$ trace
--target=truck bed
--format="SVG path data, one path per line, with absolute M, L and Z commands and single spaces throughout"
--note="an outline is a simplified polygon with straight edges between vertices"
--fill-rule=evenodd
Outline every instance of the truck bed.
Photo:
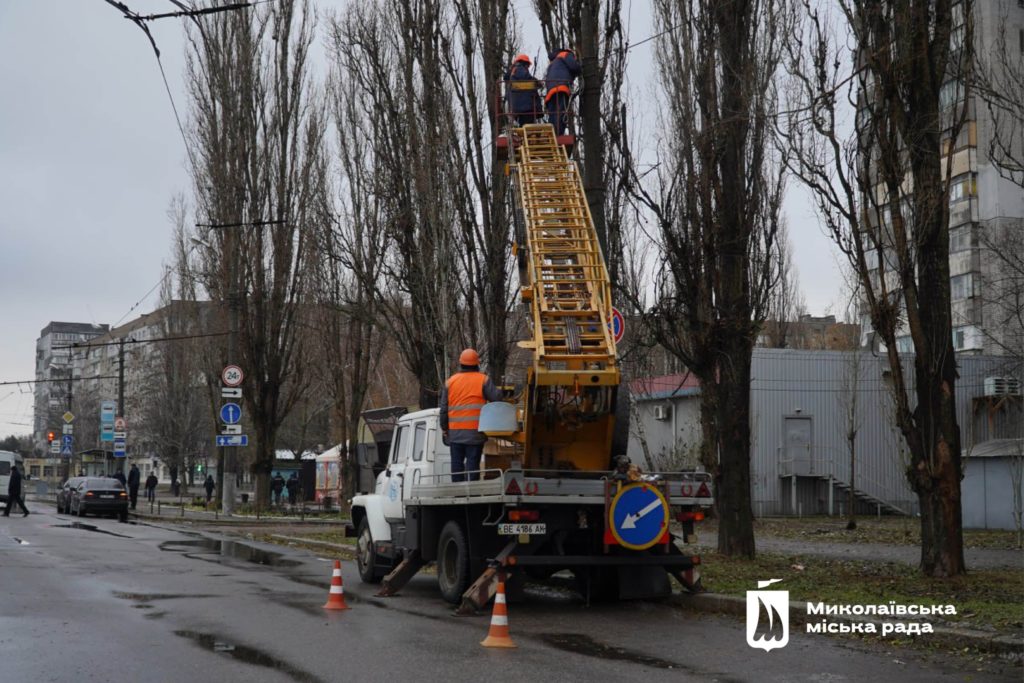
M 418 476 L 412 481 L 408 503 L 415 505 L 463 505 L 471 503 L 520 505 L 526 503 L 549 504 L 604 504 L 606 500 L 606 484 L 609 480 L 607 472 L 586 472 L 554 470 L 518 470 L 491 469 L 483 471 L 481 481 L 449 482 L 449 475 Z M 668 488 L 663 489 L 670 505 L 693 506 L 710 506 L 713 501 L 710 491 L 711 475 L 703 472 L 689 471 L 685 472 L 651 473 L 652 480 L 640 482 Z M 698 495 L 703 484 L 708 495 Z

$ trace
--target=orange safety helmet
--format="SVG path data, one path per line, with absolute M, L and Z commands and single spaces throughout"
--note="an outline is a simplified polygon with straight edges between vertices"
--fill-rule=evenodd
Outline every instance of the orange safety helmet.
M 513 61 L 513 65 L 520 62 L 524 62 L 528 65 L 532 65 L 532 61 L 528 55 L 521 53 L 516 55 Z
M 467 348 L 460 353 L 459 360 L 460 365 L 467 366 L 479 366 L 480 362 L 480 357 L 476 350 L 471 348 Z

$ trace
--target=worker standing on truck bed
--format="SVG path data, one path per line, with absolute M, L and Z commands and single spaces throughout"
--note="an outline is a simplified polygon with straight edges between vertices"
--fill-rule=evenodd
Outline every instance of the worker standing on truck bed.
M 501 394 L 489 377 L 479 371 L 480 356 L 472 347 L 461 352 L 459 359 L 460 371 L 449 378 L 442 391 L 440 401 L 440 424 L 449 447 L 451 460 L 451 478 L 453 482 L 467 481 L 465 472 L 470 472 L 468 480 L 478 480 L 483 447 L 487 437 L 478 430 L 480 411 L 487 402 L 500 400 Z

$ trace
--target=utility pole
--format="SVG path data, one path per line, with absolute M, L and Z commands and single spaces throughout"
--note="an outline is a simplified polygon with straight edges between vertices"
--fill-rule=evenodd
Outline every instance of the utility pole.
M 119 341 L 118 362 L 119 362 L 118 375 L 118 414 L 123 420 L 125 417 L 124 375 L 124 350 L 125 340 L 123 335 Z M 122 472 L 127 475 L 126 469 L 127 455 L 121 464 Z
M 230 284 L 228 296 L 229 330 L 227 349 L 227 364 L 238 363 L 239 306 L 241 302 L 238 271 L 241 266 L 238 257 L 236 230 L 229 229 L 225 236 L 225 244 L 228 255 L 227 265 Z M 235 498 L 236 470 L 236 447 L 220 446 L 218 460 L 223 463 L 222 500 L 222 514 L 229 516 L 233 514 Z
M 69 363 L 67 369 L 68 376 L 67 399 L 67 411 L 73 414 L 72 406 L 73 396 L 73 353 L 68 354 Z M 72 447 L 71 454 L 67 458 L 64 465 L 64 480 L 70 479 L 74 455 L 74 450 Z

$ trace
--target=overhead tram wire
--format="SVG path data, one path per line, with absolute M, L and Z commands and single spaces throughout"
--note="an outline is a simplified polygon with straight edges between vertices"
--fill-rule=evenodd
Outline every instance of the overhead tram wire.
M 161 342 L 178 341 L 227 336 L 231 332 L 217 332 L 211 333 L 154 338 L 150 339 L 137 339 L 129 338 L 115 341 L 94 343 L 90 341 L 82 342 L 76 342 L 70 345 L 64 346 L 54 346 L 53 349 L 74 349 L 78 350 L 92 348 L 98 348 L 108 346 L 116 346 L 122 344 L 160 343 Z

